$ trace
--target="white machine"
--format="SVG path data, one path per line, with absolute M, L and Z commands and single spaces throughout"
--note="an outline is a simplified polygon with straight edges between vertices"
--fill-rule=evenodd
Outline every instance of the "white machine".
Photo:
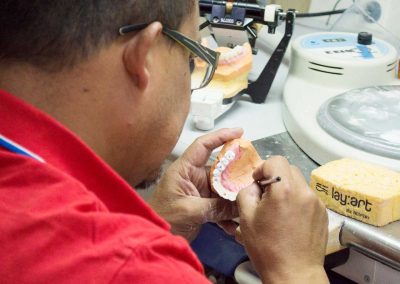
M 388 42 L 396 47 L 399 52 L 400 48 L 400 25 L 398 25 L 398 16 L 400 12 L 399 0 L 359 0 L 355 1 L 351 0 L 327 0 L 323 1 L 317 0 L 313 0 L 311 4 L 310 11 L 316 11 L 326 9 L 326 7 L 334 7 L 336 3 L 338 3 L 337 8 L 348 8 L 336 21 L 332 28 L 333 31 L 352 32 L 357 32 L 361 30 L 371 32 Z
M 320 164 L 343 157 L 349 157 L 363 160 L 382 165 L 400 172 L 400 88 L 391 86 L 400 84 L 396 76 L 398 59 L 398 55 L 396 49 L 385 41 L 373 38 L 371 34 L 365 33 L 356 34 L 331 32 L 310 34 L 297 38 L 292 45 L 292 54 L 290 70 L 284 90 L 283 99 L 284 106 L 283 117 L 286 128 L 297 144 L 314 160 Z

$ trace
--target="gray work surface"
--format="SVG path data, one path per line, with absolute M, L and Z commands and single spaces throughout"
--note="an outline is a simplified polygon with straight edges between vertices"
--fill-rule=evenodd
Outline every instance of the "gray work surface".
M 297 166 L 302 172 L 308 182 L 309 182 L 311 171 L 318 167 L 319 165 L 309 158 L 295 143 L 288 133 L 289 132 L 285 132 L 251 142 L 252 143 L 263 160 L 267 159 L 271 156 L 278 155 L 283 156 L 288 159 L 290 163 Z

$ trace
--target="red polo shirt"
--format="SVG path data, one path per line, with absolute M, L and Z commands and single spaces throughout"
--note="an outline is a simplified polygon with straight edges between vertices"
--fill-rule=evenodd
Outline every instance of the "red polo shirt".
M 156 214 L 138 195 L 130 186 L 76 136 L 59 123 L 44 113 L 7 93 L 0 90 L 0 134 L 19 144 L 43 158 L 45 163 L 0 148 L 0 282 L 5 283 L 158 283 L 198 283 L 207 282 L 200 263 L 184 239 L 169 233 L 169 225 Z

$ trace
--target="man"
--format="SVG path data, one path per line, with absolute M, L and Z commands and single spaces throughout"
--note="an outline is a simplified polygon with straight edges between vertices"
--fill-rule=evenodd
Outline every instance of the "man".
M 190 93 L 190 63 L 194 52 L 215 67 L 215 54 L 194 48 L 189 38 L 199 40 L 197 1 L 181 0 L 81 1 L 77 0 L 43 1 L 3 0 L 0 4 L 0 143 L 0 279 L 6 283 L 101 283 L 105 282 L 154 283 L 206 283 L 201 265 L 184 239 L 193 240 L 202 224 L 208 221 L 219 222 L 229 231 L 235 230 L 229 220 L 237 215 L 235 204 L 213 197 L 209 191 L 208 174 L 205 165 L 211 152 L 225 142 L 241 136 L 242 129 L 226 129 L 201 137 L 166 171 L 148 207 L 128 184 L 137 185 L 153 175 L 176 143 L 189 109 Z M 322 266 L 327 234 L 327 218 L 322 204 L 308 188 L 299 171 L 282 158 L 273 157 L 253 173 L 255 180 L 276 175 L 282 176 L 282 182 L 275 184 L 263 196 L 256 184 L 242 191 L 237 201 L 241 222 L 240 237 L 263 280 L 269 283 L 321 283 L 327 280 Z

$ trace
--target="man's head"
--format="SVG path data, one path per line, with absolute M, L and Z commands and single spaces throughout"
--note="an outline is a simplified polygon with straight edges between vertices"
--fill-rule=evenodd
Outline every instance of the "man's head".
M 58 0 L 54 1 L 46 0 L 2 0 L 0 4 L 0 19 L 1 23 L 0 36 L 0 60 L 15 60 L 29 63 L 41 68 L 51 71 L 55 71 L 74 66 L 117 39 L 118 35 L 118 28 L 126 24 L 139 23 L 149 23 L 157 21 L 174 29 L 179 29 L 184 20 L 194 11 L 194 0 L 179 0 L 175 1 L 157 0 L 150 1 L 140 0 L 121 0 L 117 1 L 101 0 Z
M 153 1 L 69 0 L 56 1 L 44 0 L 2 0 L 0 4 L 0 70 L 0 87 L 30 102 L 56 118 L 76 133 L 125 178 L 133 184 L 139 183 L 160 165 L 176 143 L 189 109 L 190 95 L 189 51 L 162 34 L 162 25 L 177 30 L 194 39 L 198 37 L 198 11 L 196 0 L 157 0 Z M 150 23 L 147 27 L 130 35 L 120 36 L 117 31 L 122 26 L 137 23 Z

